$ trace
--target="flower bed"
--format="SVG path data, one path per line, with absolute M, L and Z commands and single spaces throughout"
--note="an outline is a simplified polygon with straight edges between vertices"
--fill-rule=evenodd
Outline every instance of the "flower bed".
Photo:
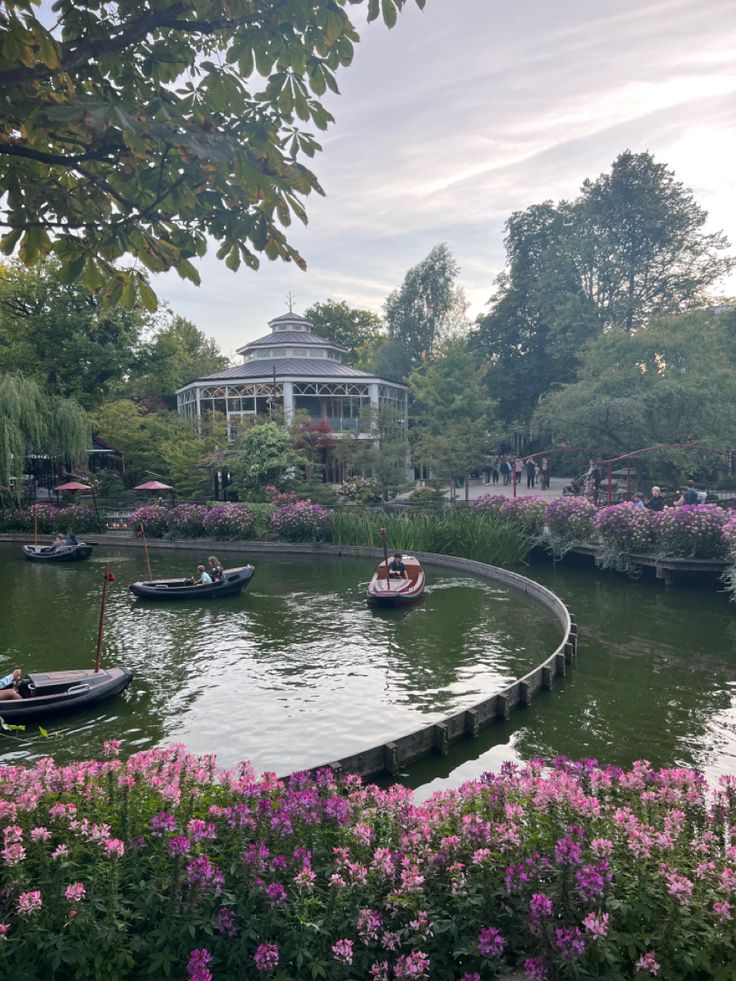
M 162 537 L 168 529 L 167 518 L 168 512 L 166 508 L 158 505 L 145 505 L 136 509 L 128 518 L 128 524 L 137 535 L 140 531 L 142 524 L 146 535 L 150 537 Z
M 252 535 L 254 524 L 254 517 L 250 509 L 243 504 L 233 503 L 235 504 L 219 504 L 214 506 L 204 515 L 202 522 L 205 533 L 214 538 L 223 540 L 248 538 Z
M 560 542 L 566 544 L 576 542 L 589 542 L 593 539 L 594 531 L 594 518 L 597 513 L 597 509 L 594 504 L 583 497 L 561 497 L 553 501 L 547 506 L 545 514 L 545 522 L 552 536 Z
M 298 501 L 278 508 L 272 515 L 270 521 L 270 530 L 280 537 L 290 541 L 313 541 L 327 538 L 332 520 L 331 514 L 322 506 L 308 501 Z
M 54 528 L 64 532 L 68 531 L 75 532 L 94 530 L 98 527 L 98 521 L 94 510 L 90 506 L 79 504 L 70 504 L 60 509 L 54 519 Z
M 656 535 L 656 514 L 646 509 L 637 507 L 631 501 L 606 507 L 598 511 L 594 519 L 595 535 L 601 544 L 613 550 L 623 552 L 647 553 L 652 551 Z
M 546 504 L 544 499 L 530 495 L 505 500 L 500 509 L 500 517 L 514 523 L 524 532 L 533 536 L 538 536 L 542 534 L 545 520 Z
M 493 495 L 487 494 L 478 497 L 472 504 L 472 508 L 491 514 L 500 515 L 501 507 L 508 502 L 509 498 L 503 495 Z
M 726 776 L 713 792 L 698 773 L 636 764 L 631 770 L 558 760 L 550 773 L 534 760 L 520 770 L 512 765 L 417 805 L 407 788 L 364 786 L 354 777 L 339 786 L 329 771 L 277 780 L 272 774 L 257 779 L 248 763 L 216 777 L 215 759 L 188 756 L 181 747 L 138 753 L 125 763 L 115 758 L 119 744 L 107 744 L 108 759 L 58 767 L 47 758 L 32 767 L 0 767 L 0 813 L 3 831 L 3 890 L 0 896 L 0 970 L 5 978 L 104 977 L 116 981 L 150 976 L 229 981 L 246 977 L 368 979 L 409 978 L 476 981 L 520 966 L 531 979 L 663 977 L 673 981 L 710 977 L 731 978 L 735 942 L 736 845 L 731 844 L 736 813 L 736 781 Z
M 30 529 L 37 527 L 39 532 L 44 533 L 51 533 L 56 527 L 55 523 L 60 510 L 57 506 L 49 503 L 37 503 L 32 505 L 24 512 L 20 511 L 20 518 Z
M 166 523 L 169 530 L 175 537 L 190 538 L 202 537 L 205 532 L 203 520 L 207 512 L 206 506 L 189 503 L 182 503 L 171 509 L 166 515 Z
M 666 556 L 723 559 L 727 554 L 727 544 L 723 536 L 723 529 L 729 518 L 729 514 L 716 505 L 707 504 L 703 505 L 687 505 L 666 509 L 658 514 L 656 526 L 657 530 L 657 552 Z

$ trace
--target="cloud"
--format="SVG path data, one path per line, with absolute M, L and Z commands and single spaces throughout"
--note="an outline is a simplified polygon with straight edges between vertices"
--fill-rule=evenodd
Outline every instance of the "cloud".
M 264 332 L 266 320 L 286 310 L 286 293 L 294 292 L 299 310 L 329 296 L 379 311 L 388 292 L 440 241 L 446 241 L 462 265 L 461 279 L 475 314 L 481 310 L 503 265 L 503 225 L 511 213 L 538 201 L 575 196 L 583 179 L 603 173 L 622 149 L 649 150 L 676 173 L 711 213 L 711 225 L 736 235 L 736 207 L 731 163 L 736 147 L 736 11 L 731 0 L 659 0 L 621 0 L 614 6 L 579 0 L 530 0 L 513 6 L 487 0 L 430 0 L 423 13 L 408 4 L 392 32 L 377 23 L 362 27 L 354 64 L 339 75 L 342 96 L 329 99 L 337 124 L 321 138 L 325 150 L 312 164 L 328 196 L 308 200 L 309 225 L 289 232 L 309 264 L 308 273 L 264 260 L 261 272 L 228 273 L 209 255 L 201 264 L 203 284 L 199 291 L 171 276 L 158 278 L 158 291 L 229 351 Z

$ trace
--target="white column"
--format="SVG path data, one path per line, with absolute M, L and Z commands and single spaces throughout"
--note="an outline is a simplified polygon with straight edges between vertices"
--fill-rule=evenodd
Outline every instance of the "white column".
M 282 381 L 283 391 L 283 400 L 285 419 L 287 424 L 291 423 L 294 413 L 293 383 L 289 381 Z

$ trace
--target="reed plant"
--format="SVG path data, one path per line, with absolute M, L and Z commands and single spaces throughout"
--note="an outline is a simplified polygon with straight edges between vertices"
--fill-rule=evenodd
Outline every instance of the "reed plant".
M 523 562 L 533 543 L 532 537 L 514 523 L 499 519 L 496 515 L 468 509 L 433 511 L 416 509 L 395 513 L 355 508 L 344 508 L 335 511 L 330 538 L 333 543 L 340 545 L 360 545 L 379 548 L 382 544 L 380 529 L 385 528 L 389 548 L 405 551 L 420 551 L 455 555 L 505 567 L 517 565 Z

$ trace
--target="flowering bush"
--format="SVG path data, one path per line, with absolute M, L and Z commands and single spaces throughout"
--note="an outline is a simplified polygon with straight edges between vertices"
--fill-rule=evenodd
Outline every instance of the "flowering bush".
M 243 504 L 235 503 L 214 505 L 204 516 L 202 521 L 205 533 L 217 539 L 235 539 L 251 537 L 254 525 L 254 516 L 250 509 Z
M 596 535 L 601 544 L 615 551 L 642 553 L 651 552 L 655 541 L 657 526 L 656 513 L 637 507 L 631 502 L 625 502 L 600 509 L 594 518 L 594 526 Z
M 571 496 L 558 498 L 547 505 L 545 513 L 545 522 L 552 536 L 562 542 L 588 542 L 593 539 L 594 529 L 593 519 L 597 512 L 595 505 L 584 498 Z
M 726 520 L 722 529 L 722 536 L 726 549 L 727 554 L 732 560 L 736 561 L 736 512 L 732 510 L 726 513 Z
M 168 528 L 167 519 L 168 512 L 166 508 L 158 505 L 153 504 L 139 507 L 128 517 L 128 524 L 136 534 L 140 533 L 140 525 L 144 526 L 145 534 L 150 537 L 162 537 Z
M 55 527 L 55 522 L 60 510 L 57 506 L 49 503 L 37 503 L 30 506 L 25 513 L 20 513 L 27 517 L 31 528 L 37 524 L 38 530 L 45 533 L 51 532 Z
M 377 504 L 381 502 L 382 498 L 380 486 L 374 479 L 366 478 L 352 477 L 344 482 L 339 488 L 338 493 L 349 502 L 364 505 Z
M 147 974 L 205 981 L 252 977 L 477 980 L 519 968 L 531 979 L 651 977 L 672 979 L 731 978 L 736 937 L 736 846 L 732 844 L 736 806 L 736 779 L 723 776 L 715 791 L 693 770 L 656 770 L 643 761 L 629 770 L 558 760 L 549 772 L 536 760 L 519 770 L 512 765 L 416 805 L 408 788 L 365 786 L 349 776 L 341 786 L 329 770 L 279 780 L 267 773 L 259 781 L 248 763 L 217 776 L 214 758 L 188 756 L 181 746 L 139 753 L 124 763 L 115 757 L 120 745 L 108 743 L 108 759 L 58 767 L 47 757 L 32 767 L 0 766 L 3 884 L 0 896 L 0 974 L 5 977 L 135 979 Z
M 80 504 L 71 504 L 60 509 L 54 518 L 54 526 L 56 530 L 76 532 L 95 529 L 98 523 L 93 508 Z
M 266 493 L 271 504 L 278 507 L 290 503 L 294 503 L 300 499 L 299 496 L 295 490 L 290 490 L 285 492 L 279 491 L 277 487 L 271 485 L 266 488 Z
M 203 519 L 207 512 L 207 508 L 202 505 L 187 503 L 182 503 L 171 509 L 166 516 L 166 521 L 169 531 L 176 536 L 193 538 L 202 536 L 204 532 Z
M 684 505 L 663 510 L 658 516 L 658 553 L 668 556 L 721 559 L 727 555 L 727 545 L 723 535 L 723 529 L 729 518 L 728 513 L 716 505 L 705 504 L 703 505 Z
M 477 497 L 471 506 L 475 509 L 498 516 L 502 506 L 510 499 L 503 495 L 493 495 L 488 494 Z
M 319 540 L 327 537 L 332 521 L 332 516 L 325 508 L 318 504 L 314 504 L 307 501 L 299 501 L 279 507 L 272 515 L 270 521 L 270 529 L 279 536 L 290 541 L 308 541 Z
M 546 503 L 544 499 L 530 495 L 526 495 L 515 498 L 506 498 L 500 508 L 500 517 L 515 524 L 523 531 L 531 535 L 537 536 L 542 534 L 545 519 Z

